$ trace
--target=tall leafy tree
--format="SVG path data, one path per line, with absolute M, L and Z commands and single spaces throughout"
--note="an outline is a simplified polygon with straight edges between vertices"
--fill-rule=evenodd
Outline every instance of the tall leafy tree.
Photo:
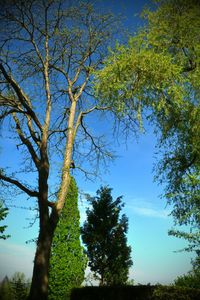
M 4 220 L 6 217 L 8 213 L 8 209 L 4 207 L 3 208 L 3 204 L 0 200 L 0 221 Z M 7 235 L 3 234 L 5 230 L 7 227 L 6 225 L 2 225 L 4 226 L 0 226 L 0 239 L 5 239 L 9 237 L 9 235 Z
M 156 2 L 158 7 L 152 11 L 147 9 L 143 11 L 143 16 L 146 20 L 147 25 L 138 32 L 134 37 L 130 38 L 128 46 L 117 45 L 115 51 L 111 52 L 105 63 L 105 67 L 96 74 L 96 92 L 105 104 L 109 102 L 113 103 L 118 115 L 126 115 L 127 120 L 134 118 L 136 110 L 142 125 L 143 116 L 147 115 L 149 119 L 156 127 L 158 138 L 158 150 L 162 157 L 156 168 L 159 180 L 166 185 L 165 195 L 171 205 L 173 204 L 172 214 L 176 225 L 190 225 L 190 232 L 173 229 L 169 233 L 187 239 L 189 243 L 188 250 L 198 250 L 200 243 L 200 208 L 199 204 L 200 198 L 200 121 L 200 43 L 199 39 L 200 21 L 200 2 L 195 0 L 190 1 L 184 0 L 164 0 Z
M 200 249 L 200 158 L 200 125 L 199 121 L 200 115 L 200 87 L 199 82 L 200 76 L 199 43 L 198 33 L 200 26 L 200 5 L 199 1 L 190 1 L 180 0 L 176 2 L 170 1 L 161 1 L 161 5 L 156 12 L 147 11 L 146 14 L 149 24 L 149 43 L 156 49 L 158 48 L 160 39 L 160 50 L 170 54 L 172 63 L 181 66 L 180 72 L 181 80 L 181 88 L 180 99 L 178 103 L 173 103 L 173 98 L 170 94 L 167 98 L 169 110 L 167 114 L 161 114 L 157 115 L 157 120 L 162 132 L 162 137 L 160 141 L 160 145 L 162 149 L 164 148 L 162 159 L 157 167 L 159 177 L 161 181 L 168 182 L 166 186 L 165 194 L 170 204 L 173 204 L 172 214 L 176 225 L 190 225 L 190 231 L 185 231 L 174 229 L 170 230 L 169 233 L 178 237 L 186 239 L 189 243 L 187 250 L 196 250 Z M 161 26 L 157 26 L 162 18 Z M 166 20 L 166 15 L 171 16 Z
M 85 245 L 86 245 L 90 269 L 94 272 L 96 279 L 99 279 L 101 285 L 109 285 L 126 284 L 128 277 L 129 269 L 132 264 L 131 255 L 131 247 L 127 245 L 127 238 L 126 236 L 128 228 L 128 218 L 123 214 L 120 219 L 120 213 L 123 206 L 122 201 L 122 197 L 119 197 L 114 201 L 111 194 L 112 189 L 108 187 L 101 187 L 97 192 L 97 197 L 88 197 L 91 207 L 87 211 L 87 219 L 84 224 L 82 230 L 82 238 Z
M 61 216 L 54 234 L 51 251 L 50 265 L 49 278 L 49 295 L 48 299 L 53 300 L 60 300 L 69 299 L 71 289 L 75 287 L 79 287 L 84 279 L 84 274 L 87 263 L 87 259 L 80 242 L 80 217 L 78 207 L 78 189 L 74 178 L 71 178 L 69 190 L 67 196 L 67 200 L 64 206 Z
M 37 203 L 39 219 L 39 233 L 37 242 L 29 300 L 47 300 L 48 294 L 48 282 L 49 260 L 53 235 L 65 202 L 70 182 L 71 167 L 81 170 L 87 176 L 96 174 L 100 161 L 112 158 L 111 152 L 105 147 L 106 143 L 101 133 L 92 131 L 89 125 L 89 121 L 94 120 L 93 125 L 98 122 L 100 113 L 108 111 L 112 113 L 112 105 L 101 105 L 92 90 L 93 71 L 100 69 L 108 47 L 116 30 L 117 19 L 107 12 L 105 13 L 100 10 L 95 10 L 90 1 L 40 0 L 13 0 L 1 2 L 0 15 L 1 29 L 0 50 L 0 120 L 5 128 L 2 132 L 12 138 L 17 146 L 13 149 L 12 156 L 4 159 L 6 163 L 4 170 L 0 169 L 0 180 L 3 184 L 3 189 L 8 188 L 16 193 L 16 189 L 26 195 L 30 202 Z M 18 167 L 11 162 L 15 154 L 18 158 Z M 92 114 L 94 118 L 87 118 Z M 55 181 L 55 185 L 49 184 Z M 5 150 L 4 155 L 8 154 Z M 20 167 L 20 176 L 18 172 Z

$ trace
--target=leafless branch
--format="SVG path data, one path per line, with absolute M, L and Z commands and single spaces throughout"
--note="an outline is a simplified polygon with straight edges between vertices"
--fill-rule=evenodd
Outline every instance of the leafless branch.
M 16 130 L 18 134 L 20 139 L 22 142 L 27 148 L 34 162 L 37 169 L 39 168 L 39 164 L 40 162 L 38 157 L 35 151 L 33 146 L 28 138 L 24 136 L 22 129 L 20 125 L 20 122 L 15 113 L 13 114 L 13 118 L 15 122 L 16 126 Z
M 18 97 L 19 102 L 21 103 L 24 108 L 25 108 L 32 118 L 37 126 L 42 132 L 42 127 L 36 115 L 32 109 L 30 105 L 30 102 L 28 98 L 20 87 L 18 83 L 15 81 L 13 77 L 9 75 L 2 64 L 0 62 L 0 69 L 4 77 L 7 81 L 12 86 Z
M 28 188 L 17 180 L 6 176 L 1 173 L 3 172 L 0 172 L 0 180 L 2 180 L 9 183 L 14 185 L 18 187 L 21 190 L 27 194 L 32 197 L 38 197 L 38 195 L 39 195 L 37 191 L 33 191 Z
M 106 110 L 111 110 L 112 108 L 108 106 L 102 107 L 97 106 L 93 106 L 93 107 L 87 110 L 82 112 L 83 116 L 84 115 L 88 114 L 94 111 L 95 110 L 105 111 Z

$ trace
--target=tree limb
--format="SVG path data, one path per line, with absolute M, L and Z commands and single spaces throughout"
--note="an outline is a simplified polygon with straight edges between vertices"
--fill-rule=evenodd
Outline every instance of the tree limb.
M 35 123 L 42 132 L 42 127 L 37 117 L 32 109 L 30 105 L 30 101 L 25 94 L 18 84 L 11 75 L 9 75 L 2 64 L 1 62 L 0 64 L 0 69 L 4 77 L 7 81 L 12 87 L 16 93 L 19 101 L 22 105 L 27 111 L 33 119 Z
M 95 106 L 93 107 L 92 108 L 87 110 L 88 111 L 83 111 L 83 115 L 89 114 L 90 113 L 95 110 L 103 110 L 101 111 L 107 110 L 111 110 L 112 108 L 108 106 L 102 107 Z
M 21 128 L 20 123 L 18 118 L 17 118 L 15 113 L 13 113 L 13 118 L 16 124 L 16 130 L 22 142 L 27 148 L 34 162 L 37 169 L 39 168 L 39 164 L 40 162 L 38 157 L 34 149 L 32 144 L 31 143 L 28 138 L 25 137 Z
M 37 191 L 33 191 L 28 188 L 18 181 L 19 180 L 13 179 L 4 175 L 0 172 L 0 180 L 2 180 L 9 183 L 14 185 L 18 187 L 20 189 L 27 194 L 32 197 L 38 197 L 39 193 Z

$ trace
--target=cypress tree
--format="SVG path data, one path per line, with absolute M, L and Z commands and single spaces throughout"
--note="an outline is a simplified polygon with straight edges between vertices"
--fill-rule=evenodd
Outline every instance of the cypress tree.
M 84 279 L 84 273 L 86 266 L 86 256 L 83 251 L 80 241 L 80 216 L 78 208 L 78 189 L 74 178 L 71 178 L 70 186 L 65 205 L 63 210 L 57 227 L 54 234 L 51 252 L 50 264 L 49 277 L 49 300 L 58 300 L 69 299 L 71 289 L 75 287 L 79 287 Z

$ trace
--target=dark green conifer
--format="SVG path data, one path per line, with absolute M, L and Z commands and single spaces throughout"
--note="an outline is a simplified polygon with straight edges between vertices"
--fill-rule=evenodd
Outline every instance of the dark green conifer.
M 128 230 L 128 218 L 123 214 L 120 219 L 120 212 L 123 206 L 122 197 L 119 197 L 114 201 L 111 194 L 112 189 L 108 187 L 102 187 L 97 192 L 97 197 L 89 197 L 89 199 L 91 206 L 87 211 L 87 218 L 82 229 L 82 239 L 87 248 L 87 253 L 89 260 L 89 265 L 95 276 L 95 278 L 99 280 L 100 285 L 116 285 L 127 284 L 129 269 L 132 265 L 131 254 L 131 247 L 127 245 L 127 239 L 126 235 Z

